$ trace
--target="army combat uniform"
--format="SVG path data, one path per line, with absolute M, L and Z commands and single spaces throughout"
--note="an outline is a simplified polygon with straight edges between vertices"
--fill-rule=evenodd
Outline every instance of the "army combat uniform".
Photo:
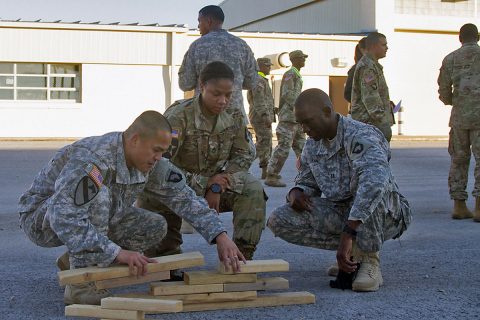
M 246 125 L 248 121 L 245 112 L 243 102 L 242 89 L 249 90 L 254 88 L 259 77 L 257 74 L 257 64 L 252 51 L 245 41 L 227 32 L 225 29 L 211 31 L 207 34 L 202 36 L 193 42 L 184 56 L 183 61 L 178 73 L 179 79 L 179 86 L 184 91 L 196 89 L 196 95 L 199 96 L 199 77 L 201 72 L 208 63 L 215 61 L 219 61 L 228 65 L 232 70 L 234 74 L 234 89 L 227 112 L 234 114 L 242 114 Z
M 391 141 L 392 133 L 391 127 L 394 123 L 393 111 L 390 103 L 389 91 L 384 77 L 382 65 L 376 61 L 367 53 L 358 62 L 354 75 L 351 100 L 351 115 L 353 119 L 376 126 L 384 135 L 387 141 Z
M 279 174 L 289 154 L 290 148 L 294 150 L 296 157 L 300 157 L 305 141 L 305 136 L 300 125 L 296 122 L 294 114 L 294 105 L 295 101 L 302 91 L 303 80 L 298 70 L 294 66 L 283 75 L 281 85 L 279 111 L 279 122 L 276 128 L 276 133 L 278 144 L 275 148 L 268 164 L 268 174 L 275 175 Z
M 256 153 L 259 160 L 260 168 L 266 168 L 272 152 L 272 124 L 275 119 L 273 94 L 268 79 L 263 73 L 259 72 L 261 78 L 254 89 L 248 91 L 247 98 L 250 105 L 249 112 L 249 120 L 255 132 L 256 140 Z
M 255 150 L 251 148 L 251 138 L 242 118 L 234 117 L 226 112 L 222 112 L 218 116 L 208 117 L 202 113 L 199 103 L 200 97 L 181 101 L 174 104 L 167 109 L 164 115 L 170 123 L 175 133 L 171 155 L 171 162 L 181 169 L 187 178 L 188 185 L 197 192 L 197 196 L 206 196 L 208 178 L 220 173 L 227 173 L 231 176 L 230 190 L 221 194 L 220 212 L 233 211 L 234 241 L 247 258 L 251 259 L 264 227 L 266 204 L 263 188 L 258 180 L 247 172 L 255 157 Z M 181 218 L 163 213 L 169 223 L 169 230 L 166 239 L 158 247 L 157 252 L 163 254 L 178 252 L 182 241 L 180 232 Z M 155 200 L 147 195 L 139 199 L 140 206 L 146 208 L 157 211 Z
M 165 159 L 159 160 L 149 174 L 144 174 L 133 168 L 127 168 L 121 132 L 112 132 L 102 136 L 86 138 L 59 150 L 49 164 L 42 169 L 31 186 L 21 197 L 19 203 L 20 225 L 30 240 L 39 246 L 46 247 L 67 246 L 70 257 L 70 265 L 75 268 L 97 265 L 103 267 L 110 265 L 116 258 L 121 248 L 140 252 L 158 243 L 166 234 L 167 224 L 162 215 L 132 206 L 139 195 L 145 193 L 192 224 L 209 243 L 213 243 L 216 236 L 225 230 L 214 210 L 209 209 L 205 199 L 196 196 L 193 190 L 187 186 L 186 180 L 181 171 Z
M 322 249 L 337 250 L 342 230 L 347 220 L 359 220 L 363 222 L 357 229 L 356 245 L 365 252 L 378 252 L 384 241 L 393 238 L 398 238 L 410 224 L 411 214 L 407 200 L 400 194 L 389 165 L 390 150 L 388 144 L 377 129 L 340 115 L 336 135 L 332 141 L 308 139 L 302 153 L 300 171 L 295 181 L 295 187 L 304 191 L 312 199 L 313 207 L 311 212 L 296 212 L 287 204 L 275 209 L 268 220 L 267 225 L 275 235 L 291 243 Z
M 448 181 L 450 195 L 453 200 L 466 200 L 468 196 L 466 190 L 468 178 L 468 170 L 472 151 L 475 159 L 475 169 L 474 173 L 475 179 L 474 188 L 472 193 L 473 197 L 480 197 L 480 46 L 475 42 L 467 42 L 460 48 L 447 55 L 443 61 L 438 79 L 439 91 L 439 98 L 444 104 L 453 106 L 449 123 L 450 129 L 448 150 L 451 157 L 451 163 Z

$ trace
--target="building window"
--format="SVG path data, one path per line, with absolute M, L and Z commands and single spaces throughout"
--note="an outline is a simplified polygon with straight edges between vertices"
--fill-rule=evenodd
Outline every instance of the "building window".
M 32 63 L 12 63 L 0 62 L 0 100 L 29 101 L 46 101 L 81 102 L 81 66 L 78 64 L 54 64 Z

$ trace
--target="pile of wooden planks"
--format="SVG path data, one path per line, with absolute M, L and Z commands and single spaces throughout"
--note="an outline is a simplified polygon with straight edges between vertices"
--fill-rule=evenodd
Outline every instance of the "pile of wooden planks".
M 226 270 L 221 263 L 216 271 L 188 271 L 184 273 L 184 281 L 168 282 L 157 282 L 169 278 L 169 270 L 180 269 L 196 266 L 200 266 L 204 264 L 203 256 L 198 252 L 187 253 L 156 258 L 159 263 L 153 263 L 148 265 L 146 276 L 137 278 L 128 276 L 128 267 L 121 266 L 108 268 L 86 268 L 59 272 L 59 278 L 61 285 L 88 282 L 94 282 L 97 288 L 111 288 L 142 283 L 150 283 L 150 292 L 142 293 L 129 293 L 102 299 L 101 306 L 79 305 L 65 306 L 65 316 L 90 317 L 108 319 L 145 319 L 145 314 L 200 311 L 288 305 L 315 303 L 315 295 L 306 292 L 257 293 L 270 290 L 283 290 L 289 288 L 288 280 L 280 277 L 272 277 L 266 278 L 258 277 L 258 273 L 267 272 L 284 272 L 289 270 L 288 262 L 279 259 L 269 260 L 258 260 L 248 261 L 246 265 L 242 265 L 241 271 L 235 274 Z

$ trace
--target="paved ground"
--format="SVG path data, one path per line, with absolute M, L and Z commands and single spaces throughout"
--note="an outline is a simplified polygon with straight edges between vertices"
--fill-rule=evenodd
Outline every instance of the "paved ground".
M 291 290 L 300 291 L 306 290 L 316 294 L 316 305 L 193 313 L 161 316 L 156 318 L 169 320 L 180 319 L 407 319 L 478 319 L 480 315 L 480 224 L 469 221 L 454 221 L 450 219 L 451 204 L 446 187 L 449 162 L 445 141 L 433 142 L 419 142 L 397 141 L 393 143 L 392 165 L 401 190 L 410 201 L 414 211 L 414 222 L 401 241 L 387 241 L 382 252 L 382 268 L 385 284 L 379 292 L 361 294 L 329 288 L 325 270 L 334 260 L 335 253 L 291 245 L 273 237 L 269 229 L 264 232 L 256 258 L 261 259 L 282 258 L 290 262 L 290 272 L 281 274 L 290 280 Z M 18 227 L 16 209 L 17 198 L 28 186 L 37 171 L 47 162 L 61 142 L 1 142 L 0 147 L 0 276 L 2 282 L 0 289 L 0 319 L 63 319 L 63 292 L 57 283 L 54 259 L 63 252 L 63 248 L 48 249 L 36 247 L 28 241 Z M 216 265 L 215 248 L 207 246 L 198 234 L 185 236 L 184 251 L 201 251 L 206 257 L 207 267 L 212 268 Z M 268 211 L 283 203 L 287 188 L 265 188 L 269 196 Z M 281 172 L 287 181 L 292 181 L 295 174 L 294 168 Z M 223 214 L 222 219 L 230 226 L 231 214 Z M 259 175 L 256 162 L 252 168 L 253 173 Z M 287 168 L 293 168 L 293 157 L 287 163 Z M 469 200 L 469 207 L 473 208 L 473 200 Z

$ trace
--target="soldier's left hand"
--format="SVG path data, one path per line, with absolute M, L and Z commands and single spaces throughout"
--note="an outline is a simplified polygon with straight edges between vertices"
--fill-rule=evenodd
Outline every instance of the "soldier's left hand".
M 218 214 L 220 211 L 220 200 L 221 194 L 219 193 L 215 193 L 209 190 L 206 194 L 205 197 L 206 200 L 208 204 L 211 209 L 215 209 Z
M 337 250 L 337 254 L 336 256 L 338 265 L 341 270 L 348 273 L 355 271 L 357 267 L 357 263 L 353 261 L 351 257 L 352 255 L 352 246 L 353 240 L 351 235 L 342 232 L 341 236 L 339 246 Z
M 224 232 L 216 237 L 216 241 L 218 254 L 220 260 L 228 271 L 231 267 L 234 273 L 240 271 L 241 265 L 241 261 L 246 264 L 246 260 L 234 242 L 229 238 L 225 232 Z

